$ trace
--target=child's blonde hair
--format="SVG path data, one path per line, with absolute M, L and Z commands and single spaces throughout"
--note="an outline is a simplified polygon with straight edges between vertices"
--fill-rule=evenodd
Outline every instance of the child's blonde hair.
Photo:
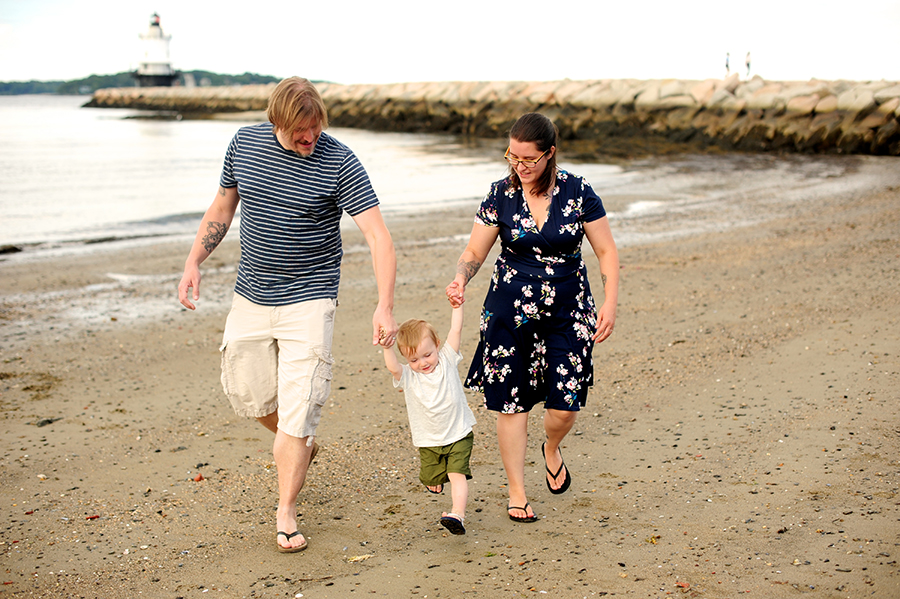
M 399 351 L 406 357 L 416 350 L 421 343 L 426 337 L 430 336 L 436 347 L 440 347 L 440 340 L 436 330 L 431 324 L 426 321 L 419 319 L 409 319 L 402 323 L 399 328 L 396 339 Z

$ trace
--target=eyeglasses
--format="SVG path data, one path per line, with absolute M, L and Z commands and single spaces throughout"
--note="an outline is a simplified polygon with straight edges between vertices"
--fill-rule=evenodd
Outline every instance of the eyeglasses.
M 504 158 L 511 166 L 516 167 L 521 163 L 528 168 L 532 168 L 536 166 L 549 150 L 542 153 L 537 159 L 531 160 L 522 159 L 522 160 L 517 159 L 510 157 L 510 149 L 508 148 L 504 156 Z

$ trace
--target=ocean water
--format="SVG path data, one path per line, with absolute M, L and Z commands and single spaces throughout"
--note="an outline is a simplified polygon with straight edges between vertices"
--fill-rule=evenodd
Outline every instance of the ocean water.
M 87 98 L 68 96 L 0 96 L 0 246 L 17 245 L 28 255 L 91 250 L 105 244 L 87 242 L 194 235 L 202 215 L 215 194 L 226 145 L 242 122 L 218 120 L 159 120 L 137 111 L 80 108 Z M 621 245 L 649 242 L 752 223 L 784 213 L 793 203 L 812 201 L 823 193 L 865 187 L 869 180 L 857 169 L 859 158 L 755 155 L 686 156 L 675 159 L 645 159 L 623 166 L 599 163 L 567 163 L 562 143 L 561 166 L 586 177 L 605 201 L 616 241 Z M 437 210 L 460 205 L 475 208 L 493 182 L 506 173 L 504 140 L 465 141 L 449 135 L 388 133 L 332 128 L 329 132 L 353 149 L 366 167 L 385 213 Z
M 257 121 L 163 120 L 146 118 L 150 114 L 129 110 L 80 108 L 87 98 L 70 96 L 0 96 L 0 245 L 51 247 L 79 242 L 145 236 L 192 234 L 216 191 L 226 147 L 239 126 Z M 385 212 L 434 210 L 478 201 L 486 192 L 491 182 L 504 176 L 502 139 L 481 143 L 463 143 L 447 135 L 380 133 L 359 130 L 332 128 L 328 132 L 352 148 L 365 165 Z M 622 169 L 598 164 L 597 172 L 614 176 Z

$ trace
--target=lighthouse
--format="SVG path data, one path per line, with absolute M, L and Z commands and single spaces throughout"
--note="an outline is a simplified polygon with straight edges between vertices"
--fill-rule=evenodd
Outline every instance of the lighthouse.
M 133 75 L 137 80 L 139 87 L 164 86 L 171 86 L 178 75 L 172 68 L 169 58 L 169 43 L 172 36 L 164 34 L 160 25 L 160 18 L 158 14 L 154 13 L 151 18 L 149 28 L 146 34 L 140 35 L 143 54 L 137 70 Z

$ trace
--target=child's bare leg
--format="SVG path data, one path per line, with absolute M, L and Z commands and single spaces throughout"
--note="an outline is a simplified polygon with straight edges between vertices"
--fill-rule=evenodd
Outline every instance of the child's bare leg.
M 451 486 L 452 508 L 451 512 L 464 519 L 467 502 L 468 486 L 466 475 L 459 473 L 449 472 L 448 476 Z M 446 516 L 446 511 L 441 515 Z
M 460 473 L 447 473 L 451 485 L 452 509 L 451 513 L 443 512 L 439 523 L 446 528 L 454 535 L 461 535 L 467 533 L 463 524 L 467 499 L 468 487 L 466 476 Z

